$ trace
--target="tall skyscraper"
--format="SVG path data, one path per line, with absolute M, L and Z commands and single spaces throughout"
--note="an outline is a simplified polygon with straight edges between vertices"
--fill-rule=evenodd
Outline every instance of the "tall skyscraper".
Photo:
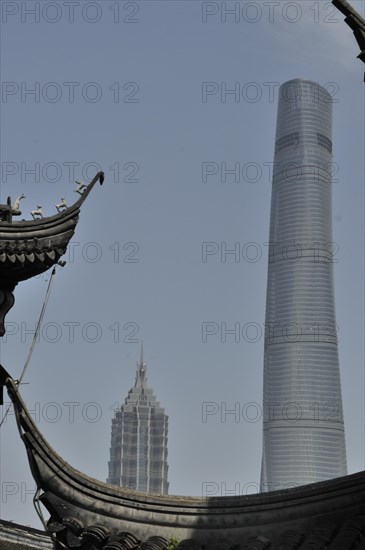
M 269 257 L 265 324 L 263 445 L 261 487 L 263 491 L 282 489 L 341 476 L 347 474 L 345 441 L 335 313 L 333 266 L 337 259 L 337 248 L 332 236 L 332 98 L 328 91 L 314 82 L 297 78 L 280 86 L 272 190 Z
M 146 365 L 143 360 L 143 345 L 142 343 L 140 360 L 137 366 L 135 385 L 129 392 L 124 404 L 116 412 L 112 424 L 108 483 L 133 489 L 143 492 L 161 494 L 167 494 L 169 484 L 167 480 L 168 472 L 167 458 L 168 424 L 168 417 L 147 384 Z

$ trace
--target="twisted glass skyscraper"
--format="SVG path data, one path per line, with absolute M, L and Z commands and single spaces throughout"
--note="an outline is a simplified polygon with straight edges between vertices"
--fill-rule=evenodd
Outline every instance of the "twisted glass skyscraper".
M 341 476 L 347 474 L 344 427 L 338 354 L 333 277 L 333 265 L 337 259 L 337 248 L 332 237 L 332 98 L 326 89 L 311 81 L 296 78 L 280 86 L 273 174 L 266 312 L 264 364 L 264 409 L 261 487 L 263 491 L 276 490 Z

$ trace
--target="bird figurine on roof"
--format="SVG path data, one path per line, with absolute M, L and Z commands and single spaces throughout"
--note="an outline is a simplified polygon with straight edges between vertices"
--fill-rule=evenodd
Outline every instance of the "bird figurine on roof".
M 21 215 L 20 206 L 20 201 L 25 198 L 26 198 L 24 194 L 23 193 L 17 197 L 14 202 L 11 206 L 12 211 L 12 215 Z

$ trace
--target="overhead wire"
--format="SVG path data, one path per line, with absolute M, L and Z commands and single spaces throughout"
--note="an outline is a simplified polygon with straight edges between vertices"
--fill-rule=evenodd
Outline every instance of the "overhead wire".
M 45 296 L 36 327 L 33 337 L 31 345 L 23 368 L 20 376 L 17 382 L 17 386 L 21 383 L 25 375 L 26 371 L 28 367 L 36 344 L 38 340 L 39 331 L 42 323 L 49 299 L 53 283 L 54 277 L 56 273 L 56 267 L 53 267 L 51 275 L 48 283 L 47 290 Z M 7 408 L 5 413 L 0 423 L 0 429 L 4 423 L 7 416 L 12 406 L 12 403 L 10 403 Z

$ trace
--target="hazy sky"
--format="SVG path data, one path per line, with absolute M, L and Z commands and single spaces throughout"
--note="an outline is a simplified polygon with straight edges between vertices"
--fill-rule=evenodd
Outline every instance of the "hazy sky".
M 54 206 L 63 196 L 70 205 L 76 198 L 73 179 L 90 180 L 100 167 L 106 172 L 105 184 L 96 188 L 86 202 L 63 269 L 58 269 L 40 337 L 21 391 L 40 428 L 57 452 L 76 468 L 103 481 L 108 473 L 111 421 L 116 403 L 123 401 L 134 382 L 141 338 L 144 342 L 149 382 L 169 417 L 169 477 L 171 494 L 204 495 L 209 481 L 218 494 L 256 492 L 260 476 L 262 424 L 261 417 L 265 307 L 271 182 L 279 84 L 301 76 L 325 85 L 334 99 L 334 140 L 333 227 L 336 250 L 335 289 L 349 474 L 364 469 L 364 99 L 363 68 L 353 34 L 329 2 L 205 2 L 193 1 L 2 2 L 1 67 L 2 90 L 1 111 L 1 200 L 25 193 L 21 206 L 26 218 L 38 203 L 46 216 L 56 212 Z M 1 430 L 1 518 L 40 526 L 32 504 L 33 481 L 12 414 Z M 7 317 L 8 334 L 1 346 L 1 362 L 15 378 L 20 375 L 47 287 L 48 274 L 18 285 L 15 305 Z M 222 332 L 238 323 L 239 339 Z M 204 336 L 204 322 L 217 329 L 216 334 Z M 203 243 L 209 243 L 214 254 L 202 257 Z M 203 418 L 208 402 L 217 413 Z M 239 246 L 240 257 L 229 254 L 221 253 Z M 240 420 L 224 412 L 238 407 Z M 363 14 L 364 1 L 351 2 Z M 227 172 L 238 164 L 239 176 Z

